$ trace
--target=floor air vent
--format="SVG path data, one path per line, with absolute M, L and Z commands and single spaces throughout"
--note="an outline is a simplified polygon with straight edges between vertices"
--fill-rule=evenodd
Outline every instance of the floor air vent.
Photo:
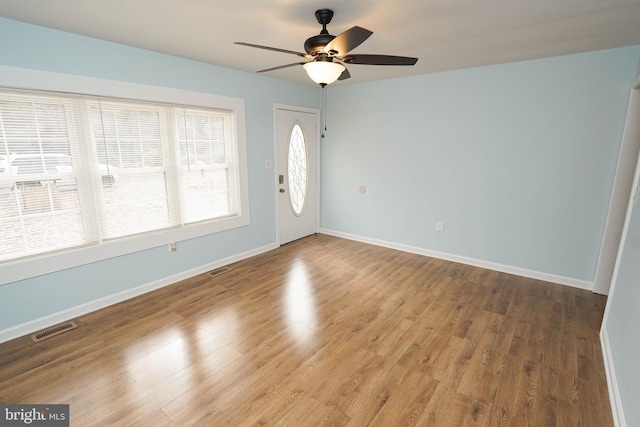
M 49 328 L 30 336 L 34 342 L 38 342 L 51 337 L 65 332 L 74 329 L 78 327 L 74 322 L 70 321 L 60 325 Z
M 207 274 L 212 277 L 216 277 L 217 276 L 228 272 L 231 271 L 231 268 L 227 267 L 221 267 L 216 269 L 215 269 L 208 272 Z

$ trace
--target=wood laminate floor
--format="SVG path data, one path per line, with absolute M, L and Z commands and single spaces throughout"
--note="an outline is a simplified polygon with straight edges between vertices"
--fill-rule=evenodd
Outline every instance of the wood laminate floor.
M 79 328 L 35 344 L 27 336 L 0 345 L 0 403 L 70 403 L 71 426 L 319 426 L 585 426 L 604 427 L 613 426 L 598 335 L 606 298 L 581 290 L 327 236 L 319 234 L 229 266 L 232 270 L 213 278 L 205 274 L 76 319 Z

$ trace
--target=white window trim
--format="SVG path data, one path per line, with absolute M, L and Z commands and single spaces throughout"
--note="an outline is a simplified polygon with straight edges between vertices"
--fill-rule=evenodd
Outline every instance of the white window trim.
M 234 111 L 238 156 L 238 176 L 241 200 L 239 214 L 235 216 L 206 222 L 188 225 L 184 227 L 157 231 L 138 236 L 127 237 L 89 246 L 7 262 L 0 265 L 0 285 L 25 279 L 114 257 L 128 254 L 247 225 L 250 223 L 249 210 L 248 176 L 245 121 L 245 107 L 243 99 L 163 87 L 42 71 L 0 65 L 0 85 L 7 88 L 75 93 L 153 102 L 170 103 L 200 107 L 230 110 Z

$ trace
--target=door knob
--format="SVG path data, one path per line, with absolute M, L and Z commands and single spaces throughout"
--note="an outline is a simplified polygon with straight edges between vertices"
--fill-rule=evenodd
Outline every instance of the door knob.
M 285 193 L 285 189 L 281 188 L 279 190 L 280 193 Z

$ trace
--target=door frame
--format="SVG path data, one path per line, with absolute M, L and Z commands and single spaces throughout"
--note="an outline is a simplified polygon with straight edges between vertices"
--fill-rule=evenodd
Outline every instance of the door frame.
M 616 261 L 619 249 L 629 201 L 633 188 L 633 180 L 640 149 L 640 126 L 639 122 L 640 114 L 640 78 L 638 78 L 631 87 L 622 138 L 607 215 L 594 277 L 593 293 L 608 295 L 610 291 Z
M 316 175 L 315 179 L 316 209 L 316 217 L 315 232 L 317 233 L 320 227 L 320 160 L 321 154 L 320 149 L 321 141 L 320 137 L 321 133 L 320 128 L 320 111 L 319 109 L 275 103 L 273 108 L 274 144 L 274 167 L 273 180 L 274 184 L 273 191 L 275 204 L 276 234 L 276 243 L 281 246 L 280 237 L 280 210 L 278 200 L 279 196 L 278 189 L 278 172 L 281 166 L 278 164 L 279 154 L 279 146 L 277 137 L 278 121 L 278 110 L 283 110 L 313 114 L 316 116 L 316 121 L 315 150 L 316 154 L 315 165 Z

